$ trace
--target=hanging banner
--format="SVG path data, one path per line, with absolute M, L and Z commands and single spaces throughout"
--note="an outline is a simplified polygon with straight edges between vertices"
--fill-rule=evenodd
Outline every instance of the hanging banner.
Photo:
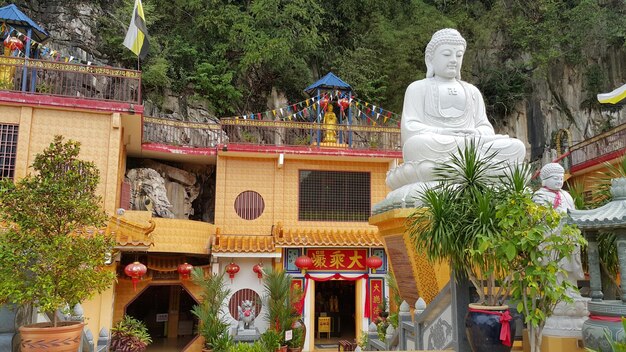
M 367 270 L 365 264 L 367 256 L 367 249 L 307 249 L 305 254 L 311 258 L 313 262 L 313 267 L 308 270 L 310 271 L 363 271 Z
M 384 279 L 380 278 L 373 278 L 369 280 L 369 295 L 371 304 L 370 311 L 371 312 L 370 317 L 374 319 L 379 316 L 380 311 L 381 313 L 381 308 L 380 306 L 383 300 L 384 294 Z

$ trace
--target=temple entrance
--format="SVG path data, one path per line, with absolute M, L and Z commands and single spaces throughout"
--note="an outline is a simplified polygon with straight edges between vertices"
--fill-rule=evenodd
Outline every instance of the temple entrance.
M 354 341 L 356 334 L 356 281 L 336 280 L 316 282 L 315 287 L 315 345 L 319 348 L 327 348 L 336 347 L 339 340 L 345 340 Z
M 198 302 L 180 285 L 153 285 L 144 290 L 126 309 L 126 314 L 144 322 L 153 341 L 148 347 L 147 351 L 156 350 L 161 351 L 169 347 L 173 351 L 180 351 L 194 338 L 198 323 L 197 319 L 191 312 L 192 307 Z

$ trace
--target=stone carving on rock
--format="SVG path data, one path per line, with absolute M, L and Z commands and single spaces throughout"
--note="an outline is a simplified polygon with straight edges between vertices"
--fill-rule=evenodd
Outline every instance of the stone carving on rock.
M 466 41 L 456 29 L 443 29 L 436 32 L 426 47 L 425 58 L 427 69 L 427 78 L 411 83 L 405 93 L 401 124 L 401 138 L 403 146 L 403 163 L 392 169 L 387 174 L 386 182 L 391 191 L 386 202 L 399 203 L 401 207 L 419 198 L 419 193 L 426 187 L 431 187 L 436 183 L 433 174 L 433 167 L 450 159 L 450 154 L 464 148 L 468 141 L 474 140 L 481 154 L 496 152 L 495 161 L 510 164 L 521 163 L 526 155 L 525 146 L 521 141 L 504 135 L 495 134 L 494 128 L 488 120 L 482 95 L 476 87 L 461 80 L 461 66 L 466 47 Z
M 171 205 L 168 199 L 165 185 L 165 181 L 157 171 L 149 168 L 136 168 L 128 171 L 126 176 L 130 183 L 131 187 L 131 208 L 134 210 L 147 210 L 151 208 L 153 215 L 164 218 L 174 218 L 174 214 L 170 211 Z

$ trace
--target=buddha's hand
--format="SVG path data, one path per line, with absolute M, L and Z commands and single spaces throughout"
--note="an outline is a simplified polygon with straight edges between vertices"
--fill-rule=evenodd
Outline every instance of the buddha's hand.
M 441 134 L 445 135 L 460 136 L 472 136 L 478 134 L 478 131 L 474 129 L 443 129 L 442 131 L 441 129 Z

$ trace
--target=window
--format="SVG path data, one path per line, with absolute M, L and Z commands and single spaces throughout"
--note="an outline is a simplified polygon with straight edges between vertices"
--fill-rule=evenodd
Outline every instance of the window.
M 5 178 L 13 178 L 14 176 L 16 160 L 18 131 L 18 125 L 0 124 L 0 179 Z
M 235 200 L 234 207 L 236 212 L 242 219 L 249 220 L 253 220 L 261 216 L 264 210 L 264 201 L 261 195 L 254 191 L 244 191 L 237 196 Z
M 364 172 L 346 172 L 301 170 L 299 176 L 299 220 L 304 221 L 367 221 L 370 215 L 371 200 L 370 191 L 370 173 Z

